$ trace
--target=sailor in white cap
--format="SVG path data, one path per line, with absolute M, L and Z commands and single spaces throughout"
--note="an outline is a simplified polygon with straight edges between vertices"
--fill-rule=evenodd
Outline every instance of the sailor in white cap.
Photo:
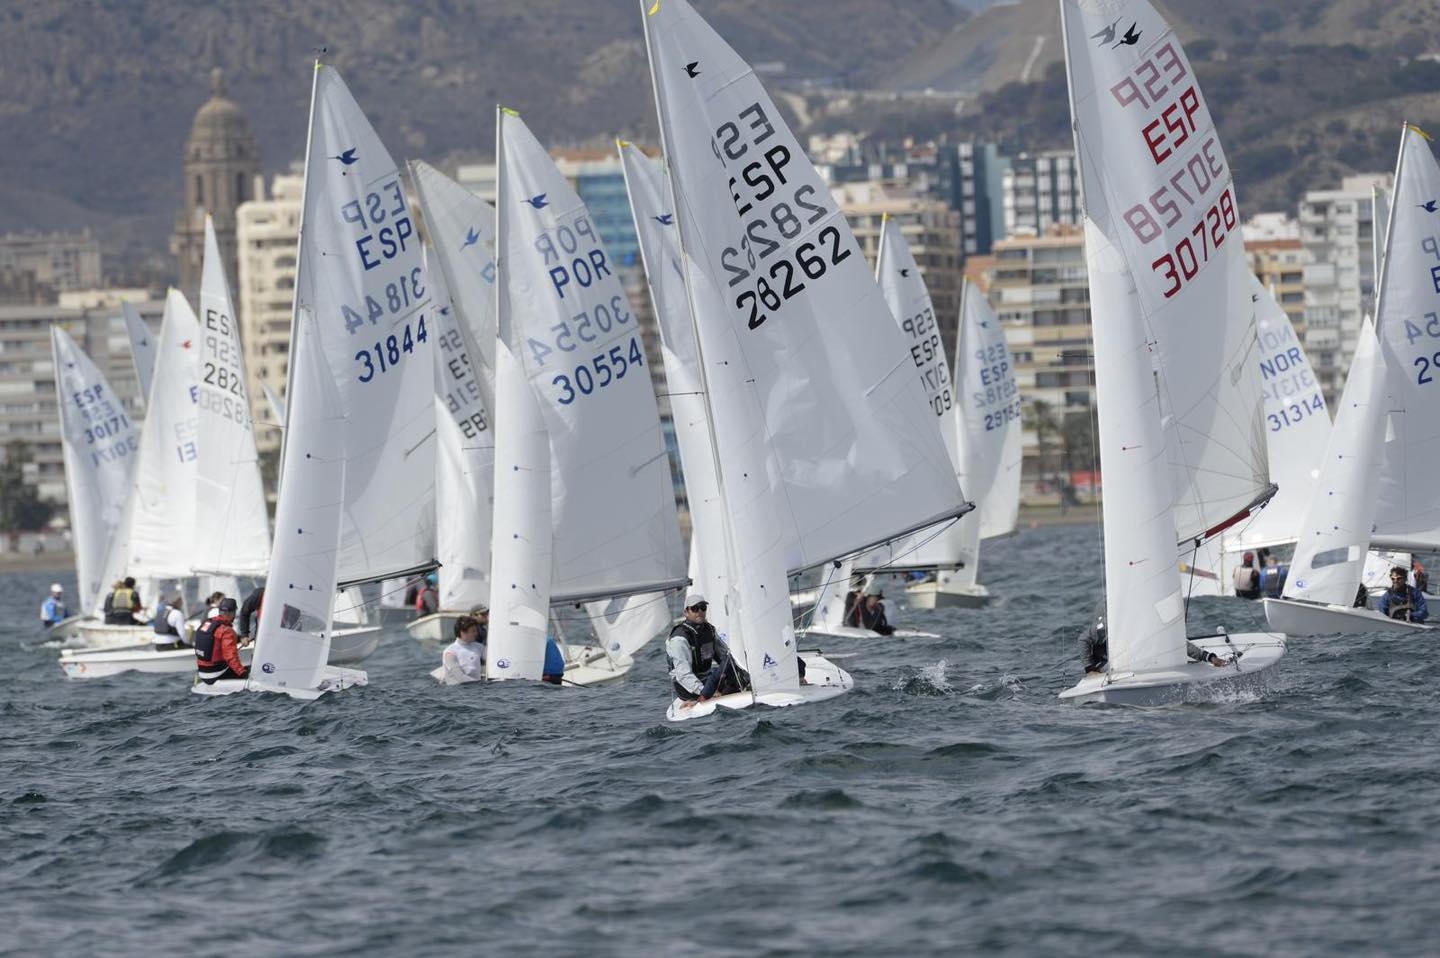
M 49 596 L 43 601 L 40 614 L 43 624 L 48 628 L 53 627 L 69 615 L 63 600 L 63 588 L 59 583 L 51 584 Z
M 749 676 L 732 662 L 730 651 L 713 626 L 707 620 L 708 602 L 701 593 L 688 594 L 685 600 L 684 619 L 675 625 L 666 643 L 666 650 L 671 662 L 671 673 L 674 695 L 688 702 L 705 701 L 715 695 L 742 691 L 749 688 Z

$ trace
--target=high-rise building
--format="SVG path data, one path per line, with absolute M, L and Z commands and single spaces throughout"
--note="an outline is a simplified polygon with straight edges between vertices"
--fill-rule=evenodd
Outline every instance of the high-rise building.
M 237 276 L 236 233 L 236 211 L 239 205 L 255 197 L 256 183 L 261 171 L 260 152 L 244 115 L 239 106 L 226 97 L 222 71 L 217 68 L 211 71 L 211 98 L 197 111 L 184 152 L 184 205 L 177 215 L 170 248 L 178 260 L 179 289 L 194 303 L 198 298 L 204 250 L 204 220 L 207 213 L 212 216 L 219 248 L 229 277 Z
M 995 143 L 963 142 L 942 147 L 938 157 L 935 193 L 961 215 L 961 253 L 964 258 L 990 254 L 994 242 L 1006 236 L 1004 200 L 1005 171 L 1011 166 L 1009 159 L 1000 155 Z
M 901 188 L 873 182 L 834 185 L 832 192 L 872 267 L 877 260 L 884 219 L 888 216 L 897 222 L 925 279 L 948 355 L 953 354 L 959 311 L 960 284 L 962 275 L 960 249 L 960 215 L 942 201 Z
M 1006 236 L 1041 236 L 1056 224 L 1077 225 L 1080 221 L 1079 175 L 1073 152 L 1069 150 L 1052 150 L 1032 154 L 1023 152 L 1010 160 L 1009 165 L 1002 173 L 1003 208 Z
M 1005 330 L 1016 377 L 1027 410 L 1023 434 L 1022 495 L 1028 500 L 1055 501 L 1064 482 L 1085 483 L 1068 468 L 1094 460 L 1088 448 L 1068 448 L 1084 442 L 1092 419 L 1095 380 L 1087 274 L 1083 232 L 1076 226 L 1055 226 L 1043 236 L 1016 236 L 995 243 L 988 296 Z
M 1304 344 L 1306 331 L 1305 314 L 1305 267 L 1310 255 L 1297 237 L 1288 239 L 1246 240 L 1245 246 L 1251 270 L 1274 297 L 1288 317 L 1300 341 Z
M 243 203 L 236 212 L 238 271 L 230 276 L 232 297 L 239 315 L 239 325 L 257 449 L 265 453 L 279 448 L 281 436 L 262 391 L 262 383 L 282 398 L 286 392 L 293 304 L 297 267 L 298 233 L 303 191 L 303 175 L 285 174 L 274 177 L 269 194 Z
M 21 286 L 48 287 L 56 292 L 98 287 L 102 281 L 101 258 L 98 240 L 86 229 L 77 233 L 23 233 L 0 236 L 0 274 L 17 275 L 12 285 Z M 17 274 L 31 273 L 34 279 L 29 282 L 19 280 Z
M 1394 176 L 1385 172 L 1345 177 L 1339 190 L 1308 191 L 1299 206 L 1300 239 L 1310 257 L 1303 269 L 1306 333 L 1303 344 L 1328 403 L 1338 398 L 1355 348 L 1363 316 L 1372 308 L 1375 285 L 1374 262 L 1374 188 L 1389 188 Z

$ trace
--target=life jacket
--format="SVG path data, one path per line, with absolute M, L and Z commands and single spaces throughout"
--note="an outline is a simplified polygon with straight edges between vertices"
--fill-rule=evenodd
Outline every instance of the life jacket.
M 675 631 L 680 631 L 689 646 L 691 671 L 698 677 L 705 677 L 716 662 L 716 633 L 714 627 L 705 622 L 704 634 L 695 624 L 686 621 L 678 624 Z
M 1234 589 L 1238 593 L 1252 593 L 1258 591 L 1259 585 L 1259 576 L 1257 570 L 1250 566 L 1241 566 L 1234 571 L 1233 578 Z
M 1422 592 L 1428 591 L 1428 573 L 1417 563 L 1413 571 L 1414 583 L 1414 587 L 1417 591 Z
M 168 619 L 170 611 L 169 605 L 163 607 L 154 620 L 153 625 L 154 633 L 159 636 L 178 636 L 179 632 L 174 627 L 169 624 Z
M 219 627 L 228 624 L 217 618 L 212 618 L 204 621 L 196 630 L 194 637 L 194 645 L 197 662 L 197 669 L 202 672 L 221 672 L 228 668 L 216 633 Z

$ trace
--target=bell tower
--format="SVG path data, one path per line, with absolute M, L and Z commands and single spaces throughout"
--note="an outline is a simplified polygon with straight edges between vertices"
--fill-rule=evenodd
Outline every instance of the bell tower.
M 170 248 L 178 261 L 178 287 L 197 308 L 204 250 L 204 218 L 207 212 L 213 217 L 219 247 L 233 295 L 237 280 L 236 209 L 240 203 L 252 199 L 256 180 L 262 169 L 259 151 L 244 114 L 236 103 L 227 98 L 222 70 L 217 67 L 210 74 L 211 97 L 197 112 L 184 151 L 184 205 L 177 215 Z

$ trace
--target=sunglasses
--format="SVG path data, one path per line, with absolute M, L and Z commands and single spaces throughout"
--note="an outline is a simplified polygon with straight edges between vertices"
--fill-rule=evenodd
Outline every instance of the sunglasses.
M 701 612 L 707 611 L 708 607 L 708 603 L 700 603 L 688 608 L 694 611 Z

